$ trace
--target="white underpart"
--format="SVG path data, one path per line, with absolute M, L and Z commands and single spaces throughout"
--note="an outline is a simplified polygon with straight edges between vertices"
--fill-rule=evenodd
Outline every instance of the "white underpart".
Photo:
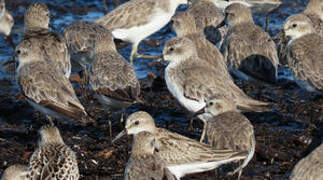
M 168 89 L 171 93 L 180 103 L 182 105 L 188 110 L 192 112 L 195 112 L 203 108 L 206 104 L 203 100 L 197 101 L 189 99 L 184 96 L 183 87 L 182 87 L 170 78 L 169 70 L 173 68 L 176 68 L 176 64 L 172 63 L 171 63 L 167 66 L 165 74 L 165 79 Z
M 234 3 L 240 3 L 248 7 L 250 7 L 253 5 L 251 4 L 246 2 L 238 1 L 231 1 L 229 2 L 221 0 L 215 0 L 214 4 L 219 8 L 223 10 L 223 12 L 225 8 L 230 5 Z
M 222 160 L 211 162 L 200 162 L 190 163 L 178 165 L 171 165 L 167 166 L 167 167 L 173 175 L 174 174 L 177 179 L 179 179 L 184 176 L 188 174 L 190 174 L 208 171 L 212 170 L 218 167 L 223 164 L 228 163 L 239 159 L 235 158 L 231 158 L 229 159 Z
M 148 24 L 144 24 L 146 25 L 132 27 L 128 29 L 115 29 L 112 33 L 114 37 L 118 39 L 122 39 L 124 41 L 130 42 L 134 44 L 139 42 L 164 27 L 170 20 L 174 13 L 173 11 L 167 12 L 161 9 L 156 9 L 153 14 L 152 14 Z M 174 10 L 175 11 L 176 7 Z

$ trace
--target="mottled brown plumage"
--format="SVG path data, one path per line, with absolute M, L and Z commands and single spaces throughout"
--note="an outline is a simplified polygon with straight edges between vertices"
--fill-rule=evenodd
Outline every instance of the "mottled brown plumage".
M 109 33 L 109 30 L 102 26 L 96 23 L 84 21 L 76 21 L 78 22 L 74 22 L 65 28 L 63 34 L 64 37 L 68 48 L 71 55 L 72 55 L 71 59 L 75 62 L 79 64 L 82 68 L 86 68 L 86 65 L 91 64 L 91 63 L 93 59 L 95 44 L 97 38 L 100 34 L 105 33 Z
M 322 37 L 323 37 L 323 1 L 319 0 L 310 0 L 305 10 L 301 13 L 296 15 L 304 15 L 311 20 L 312 25 L 316 33 Z M 277 40 L 278 39 L 279 40 L 278 44 L 279 52 L 279 56 L 280 62 L 284 65 L 288 64 L 287 60 L 286 47 L 287 49 L 288 40 L 286 37 L 282 36 L 283 29 L 278 36 Z M 295 15 L 291 15 L 294 16 L 296 16 Z
M 320 146 L 315 149 L 308 155 L 299 161 L 294 168 L 289 178 L 291 180 L 319 180 L 323 179 L 323 158 L 322 160 L 323 154 L 323 144 L 320 145 Z
M 29 177 L 32 179 L 51 179 L 64 180 L 66 179 L 75 180 L 79 179 L 79 173 L 76 155 L 63 141 L 58 129 L 54 126 L 43 126 L 40 131 L 41 139 L 38 149 L 33 153 L 30 159 L 29 166 L 29 172 L 30 170 Z
M 210 26 L 214 26 L 214 27 L 218 25 L 224 20 L 224 16 L 222 11 L 220 10 L 222 9 L 217 8 L 212 0 L 197 0 L 192 4 L 186 12 L 187 12 L 193 15 L 195 19 L 195 23 L 196 27 L 199 32 L 203 32 L 205 27 Z
M 133 141 L 131 157 L 128 161 L 125 172 L 125 180 L 146 180 L 148 179 L 161 180 L 165 179 L 170 180 L 176 179 L 172 175 L 167 168 L 165 163 L 155 154 L 156 148 L 156 142 L 154 135 L 148 132 L 140 132 L 134 136 L 134 140 Z
M 194 17 L 195 21 L 195 25 L 198 32 L 204 33 L 206 37 L 206 39 L 213 43 L 215 45 L 220 45 L 223 40 L 226 30 L 225 26 L 219 29 L 214 28 L 221 23 L 223 21 L 224 17 L 223 12 L 220 8 L 216 7 L 213 1 L 211 0 L 197 0 L 192 4 L 186 12 L 190 14 Z
M 27 97 L 27 101 L 37 109 L 46 114 L 55 117 L 67 117 L 83 123 L 93 122 L 93 120 L 87 116 L 83 106 L 77 98 L 72 85 L 69 80 L 65 77 L 63 73 L 59 72 L 58 68 L 45 59 L 42 54 L 38 52 L 36 46 L 31 46 L 25 41 L 16 47 L 16 53 L 18 57 L 19 65 L 17 69 L 17 78 L 22 93 Z
M 237 151 L 247 151 L 249 154 L 241 166 L 233 172 L 239 172 L 238 180 L 240 177 L 243 169 L 249 162 L 252 158 L 254 154 L 256 141 L 255 140 L 254 129 L 251 123 L 245 116 L 238 112 L 237 107 L 226 96 L 220 95 L 214 95 L 207 101 L 204 110 L 207 118 L 206 133 L 208 143 L 216 149 L 229 149 Z
M 133 67 L 118 53 L 113 42 L 113 38 L 110 32 L 109 33 L 105 33 L 99 36 L 96 43 L 94 60 L 93 61 L 90 68 L 90 84 L 92 88 L 97 94 L 100 101 L 107 105 L 119 107 L 128 106 L 137 101 L 140 93 L 140 85 Z M 106 98 L 113 101 L 110 104 Z
M 20 43 L 28 43 L 34 48 L 35 53 L 39 53 L 43 55 L 45 59 L 51 62 L 55 66 L 63 73 L 64 73 L 67 78 L 69 78 L 71 71 L 71 67 L 70 58 L 69 54 L 68 49 L 64 40 L 61 36 L 47 29 L 49 24 L 49 11 L 46 5 L 41 3 L 36 3 L 29 6 L 25 18 L 25 30 L 24 34 Z
M 234 83 L 228 76 L 221 75 L 205 61 L 201 60 L 197 55 L 197 51 L 193 42 L 187 38 L 173 38 L 167 42 L 164 48 L 164 59 L 171 62 L 166 68 L 165 79 L 168 87 L 171 92 L 182 105 L 192 112 L 196 112 L 205 106 L 205 102 L 214 94 L 222 94 L 226 95 L 242 109 L 247 110 L 253 110 L 257 111 L 266 110 L 263 106 L 268 105 L 266 103 L 255 100 L 249 97 L 237 86 Z
M 221 48 L 222 53 L 223 53 L 229 67 L 229 69 L 239 77 L 240 71 L 257 79 L 271 82 L 275 82 L 276 78 L 279 61 L 275 43 L 273 42 L 271 38 L 267 33 L 263 31 L 261 27 L 255 25 L 252 18 L 250 9 L 243 5 L 238 3 L 234 3 L 226 8 L 226 20 L 229 24 L 229 29 Z
M 230 77 L 228 70 L 222 55 L 216 47 L 208 41 L 206 39 L 203 33 L 196 30 L 194 23 L 195 21 L 193 15 L 188 12 L 181 12 L 176 15 L 172 18 L 173 22 L 173 28 L 175 31 L 177 35 L 177 37 L 185 37 L 189 39 L 195 44 L 198 56 L 203 60 L 205 60 L 209 63 L 213 65 L 217 72 L 218 72 L 222 75 L 226 75 Z
M 302 87 L 309 91 L 323 90 L 323 50 L 322 52 L 323 44 L 323 38 L 317 34 L 316 34 L 311 21 L 308 17 L 302 14 L 298 14 L 292 16 L 287 19 L 283 26 L 286 37 L 290 37 L 291 39 L 287 47 L 287 60 L 289 68 L 291 69 L 294 75 L 298 79 L 296 82 Z

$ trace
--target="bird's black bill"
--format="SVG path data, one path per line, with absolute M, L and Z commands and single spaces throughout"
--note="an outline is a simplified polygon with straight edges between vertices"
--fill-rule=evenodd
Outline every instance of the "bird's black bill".
M 205 110 L 204 106 L 203 108 L 199 110 L 194 113 L 194 117 L 198 116 L 198 115 L 206 113 L 205 112 L 204 108 Z
M 225 20 L 223 20 L 220 24 L 216 26 L 216 29 L 220 28 L 226 25 L 225 22 Z

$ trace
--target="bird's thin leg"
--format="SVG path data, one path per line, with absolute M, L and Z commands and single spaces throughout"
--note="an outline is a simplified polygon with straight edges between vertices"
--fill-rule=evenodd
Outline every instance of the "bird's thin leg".
M 189 130 L 193 130 L 193 126 L 194 118 L 193 116 L 190 120 L 189 126 Z
M 266 16 L 265 30 L 267 33 L 268 31 L 268 30 L 270 18 L 269 19 L 270 14 L 269 12 Z
M 207 122 L 204 122 L 203 132 L 202 133 L 200 141 L 202 143 L 203 142 L 205 138 L 206 130 Z
M 133 67 L 134 63 L 133 65 L 133 61 L 134 55 L 135 57 L 137 53 L 138 43 L 134 43 L 132 47 L 132 49 L 130 57 L 130 63 Z
M 54 126 L 53 118 L 48 115 L 46 115 L 47 120 L 49 121 L 50 125 Z
M 84 83 L 83 81 L 84 85 L 83 83 L 84 89 L 84 93 L 86 97 L 87 95 L 87 87 L 89 79 L 89 75 L 87 67 L 84 69 Z
M 112 124 L 111 119 L 108 120 L 109 128 L 109 135 L 111 139 L 112 137 Z

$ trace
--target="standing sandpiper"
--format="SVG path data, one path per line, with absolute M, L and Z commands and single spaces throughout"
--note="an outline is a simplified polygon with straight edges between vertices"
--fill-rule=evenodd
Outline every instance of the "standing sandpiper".
M 322 160 L 323 154 L 323 144 L 320 145 L 320 146 L 315 149 L 308 155 L 304 158 L 299 161 L 294 168 L 289 178 L 291 180 L 319 180 L 323 179 L 323 158 Z
M 213 65 L 216 70 L 216 72 L 219 72 L 221 76 L 222 75 L 226 75 L 230 78 L 229 70 L 228 72 L 227 66 L 221 53 L 215 46 L 208 41 L 201 30 L 197 30 L 196 22 L 196 18 L 194 18 L 193 14 L 188 11 L 185 12 L 181 12 L 176 15 L 172 18 L 173 25 L 173 29 L 175 30 L 177 37 L 185 37 L 191 40 L 195 44 L 197 51 L 199 57 L 204 60 Z
M 33 153 L 30 159 L 29 166 L 29 177 L 32 179 L 58 179 L 56 180 L 71 179 L 76 180 L 80 178 L 76 155 L 64 142 L 57 127 L 53 126 L 43 126 L 40 130 L 40 134 L 41 138 L 38 149 Z
M 306 15 L 302 14 L 298 14 L 292 16 L 287 19 L 283 26 L 284 33 L 286 37 L 290 38 L 287 47 L 287 59 L 288 65 L 297 79 L 296 81 L 299 86 L 311 92 L 317 92 L 321 93 L 323 90 L 323 50 L 323 37 L 322 37 L 316 33 L 313 27 L 312 22 Z
M 174 176 L 170 172 L 166 165 L 156 154 L 156 140 L 154 135 L 147 131 L 143 131 L 134 135 L 132 147 L 131 157 L 128 161 L 125 172 L 125 180 L 145 180 L 147 179 L 162 180 L 165 178 L 168 180 L 175 180 Z
M 193 42 L 187 38 L 184 37 L 180 38 L 174 38 L 168 41 L 165 46 L 163 51 L 164 59 L 165 60 L 170 62 L 165 71 L 165 78 L 167 86 L 172 95 L 178 100 L 181 105 L 185 107 L 189 111 L 194 113 L 205 107 L 207 100 L 215 94 L 222 94 L 226 96 L 237 106 L 239 110 L 246 111 L 256 111 L 260 112 L 270 110 L 266 107 L 268 103 L 255 100 L 246 95 L 228 76 L 224 75 L 221 76 L 212 66 L 204 60 L 201 60 L 198 56 L 196 48 Z M 204 128 L 207 124 L 207 120 L 201 114 L 199 117 L 204 123 Z M 202 136 L 205 132 L 205 127 Z
M 199 142 L 176 133 L 173 133 L 165 129 L 156 127 L 153 119 L 148 113 L 141 111 L 133 113 L 129 116 L 126 122 L 126 126 L 124 131 L 123 131 L 116 137 L 114 141 L 121 137 L 125 134 L 132 135 L 136 136 L 138 133 L 146 131 L 152 134 L 155 138 L 155 154 L 164 162 L 171 173 L 174 174 L 177 179 L 179 179 L 187 174 L 197 173 L 202 172 L 209 171 L 215 169 L 221 165 L 224 164 L 241 160 L 246 158 L 248 154 L 247 152 L 239 152 L 231 150 L 215 150 L 210 146 Z
M 101 104 L 107 109 L 114 108 L 119 108 L 124 109 L 132 104 L 140 101 L 139 97 L 140 91 L 140 85 L 135 72 L 134 67 L 129 64 L 117 51 L 114 43 L 112 34 L 109 32 L 105 32 L 98 36 L 95 44 L 94 53 L 94 58 L 90 68 L 89 75 L 89 83 L 91 87 L 96 93 L 96 97 Z M 111 122 L 109 122 L 110 126 L 111 127 Z
M 323 37 L 323 1 L 321 0 L 309 0 L 309 3 L 308 3 L 306 8 L 301 14 L 305 16 L 311 20 L 312 25 L 314 29 L 314 32 Z M 284 65 L 288 64 L 287 59 L 286 49 L 288 42 L 288 40 L 285 35 L 284 37 L 283 30 L 278 34 L 277 33 L 276 37 L 279 41 L 278 43 L 279 55 L 280 61 L 282 65 Z
M 175 11 L 179 5 L 188 3 L 187 0 L 131 0 L 121 5 L 100 19 L 96 20 L 96 23 L 103 25 L 111 31 L 114 37 L 133 44 L 131 53 L 130 58 L 130 62 L 133 66 L 133 60 L 134 56 L 139 57 L 150 57 L 152 56 L 139 55 L 137 52 L 138 46 L 141 41 L 159 30 L 167 24 L 175 13 Z
M 253 126 L 250 122 L 245 116 L 238 112 L 238 110 L 234 104 L 224 96 L 220 95 L 213 95 L 211 99 L 206 102 L 206 106 L 200 111 L 196 114 L 204 113 L 208 114 L 209 118 L 207 120 L 206 133 L 208 144 L 209 144 L 217 149 L 231 149 L 237 151 L 248 151 L 249 153 L 248 157 L 244 161 L 241 166 L 236 169 L 232 174 L 239 172 L 238 178 L 239 180 L 241 175 L 243 167 L 246 167 L 249 162 L 252 158 L 255 152 L 255 147 L 256 143 Z
M 250 9 L 244 5 L 239 3 L 235 3 L 228 6 L 225 10 L 225 20 L 229 28 L 228 32 L 222 45 L 221 50 L 226 60 L 230 70 L 237 77 L 247 80 L 259 79 L 260 80 L 274 83 L 276 80 L 279 61 L 275 43 L 267 33 L 263 31 L 261 27 L 255 25 L 252 16 Z
M 71 71 L 71 67 L 70 58 L 66 44 L 63 38 L 54 32 L 48 30 L 49 23 L 50 17 L 50 13 L 46 5 L 42 3 L 37 2 L 29 6 L 29 7 L 25 15 L 24 28 L 24 34 L 21 43 L 27 41 L 33 46 L 38 47 L 38 53 L 40 53 L 44 56 L 46 61 L 50 61 L 56 66 L 57 66 L 60 71 L 65 74 L 66 77 L 69 78 Z
M 52 64 L 53 61 L 47 59 L 39 50 L 39 46 L 33 44 L 28 40 L 24 40 L 17 46 L 15 54 L 16 54 L 19 65 L 16 71 L 17 78 L 21 91 L 31 105 L 36 109 L 48 116 L 49 120 L 52 118 L 63 118 L 72 119 L 83 124 L 90 123 L 95 123 L 87 114 L 84 109 L 84 108 L 78 99 L 71 83 L 58 68 Z

